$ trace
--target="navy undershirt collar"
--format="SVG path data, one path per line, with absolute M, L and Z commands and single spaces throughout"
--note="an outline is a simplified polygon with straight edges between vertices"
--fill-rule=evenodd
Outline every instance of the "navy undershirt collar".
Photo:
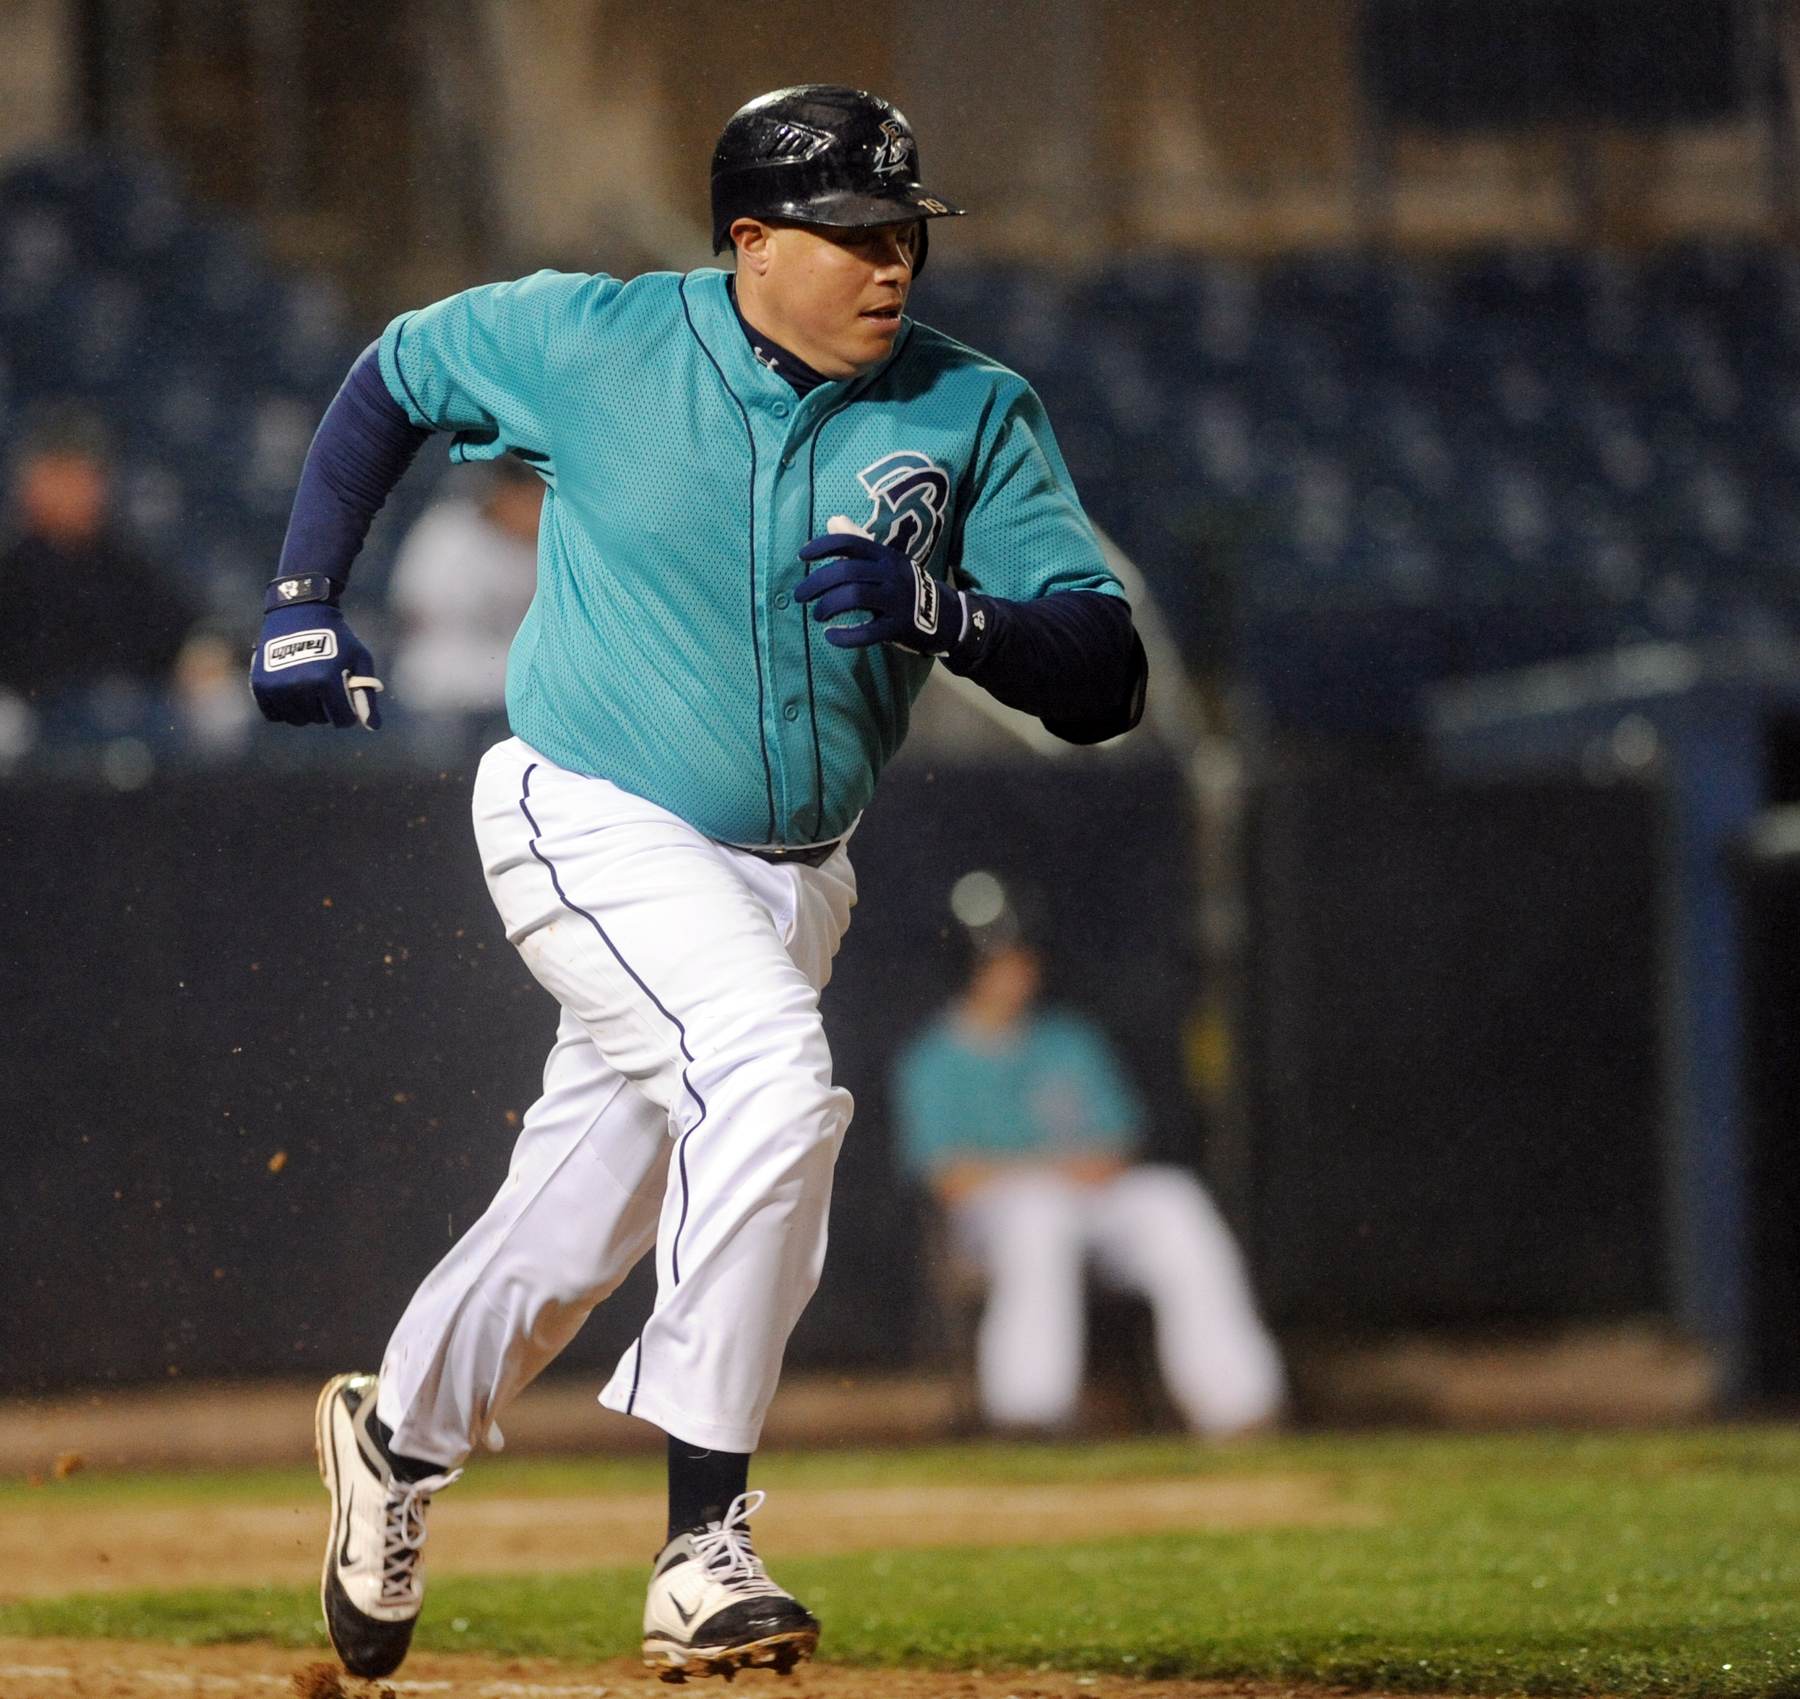
M 790 352 L 751 327 L 744 317 L 735 292 L 735 279 L 727 277 L 727 291 L 739 324 L 757 361 L 785 381 L 802 397 L 821 385 L 832 381 Z

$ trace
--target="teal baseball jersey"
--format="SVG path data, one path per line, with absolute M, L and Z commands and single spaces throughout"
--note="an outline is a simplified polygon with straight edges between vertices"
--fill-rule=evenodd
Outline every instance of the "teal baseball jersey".
M 394 320 L 380 342 L 381 373 L 394 399 L 421 428 L 454 433 L 453 458 L 524 457 L 546 480 L 536 594 L 508 657 L 507 704 L 513 733 L 564 768 L 605 779 L 668 809 L 716 840 L 748 845 L 819 843 L 844 833 L 869 800 L 880 772 L 905 737 L 911 705 L 935 662 L 888 646 L 837 649 L 792 594 L 807 571 L 797 550 L 844 515 L 952 584 L 1016 601 L 1073 589 L 1123 595 L 1104 563 L 1038 398 L 1018 375 L 928 327 L 905 320 L 891 356 L 875 371 L 799 395 L 753 356 L 718 269 L 635 278 L 549 273 L 472 290 Z
M 1143 1119 L 1142 1105 L 1099 1029 L 1073 1012 L 1050 1010 L 1028 1015 L 1012 1037 L 990 1049 L 971 1040 L 948 1015 L 939 1018 L 906 1049 L 894 1068 L 893 1095 L 904 1161 L 911 1171 L 928 1177 L 960 1160 L 1007 1161 L 1099 1154 L 1126 1154 L 1137 1142 Z

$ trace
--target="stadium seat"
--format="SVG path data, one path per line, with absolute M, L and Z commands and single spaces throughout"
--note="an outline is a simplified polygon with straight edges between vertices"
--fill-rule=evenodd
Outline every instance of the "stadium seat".
M 1191 649 L 1238 657 L 1254 681 L 1262 656 L 1319 652 L 1290 622 L 1356 609 L 1330 673 L 1386 669 L 1367 697 L 1393 705 L 1402 732 L 1421 686 L 1467 664 L 1517 665 L 1624 637 L 1699 632 L 1755 614 L 1765 630 L 1800 630 L 1800 256 L 1736 243 L 1641 255 L 1535 249 L 1442 258 L 1347 253 L 1251 261 L 1163 256 L 1120 258 L 1087 275 L 1004 266 L 934 266 L 916 296 L 919 316 L 1016 367 L 1038 386 L 1090 510 L 1137 559 Z M 81 400 L 114 424 L 122 461 L 122 511 L 141 544 L 216 606 L 247 605 L 278 550 L 287 506 L 311 430 L 358 346 L 331 282 L 270 268 L 245 231 L 187 207 L 152 164 L 85 152 L 23 165 L 0 179 L 0 416 L 13 430 L 50 400 Z M 379 524 L 357 591 L 378 590 L 391 546 L 439 462 L 431 455 L 394 515 Z M 1331 731 L 1333 689 L 1322 684 L 1311 706 L 1290 665 L 1278 693 L 1302 725 Z M 1414 640 L 1424 618 L 1443 640 Z
M 920 285 L 919 315 L 1008 362 L 1040 386 L 1090 510 L 1135 556 L 1193 649 L 1235 655 L 1291 722 L 1312 730 L 1369 730 L 1365 713 L 1343 719 L 1341 679 L 1370 670 L 1366 700 L 1386 704 L 1388 732 L 1409 731 L 1420 687 L 1450 671 L 1523 664 L 1616 641 L 1742 627 L 1800 632 L 1800 258 L 1777 250 L 1718 244 L 1643 256 L 1536 249 L 1439 259 L 1345 254 L 1266 261 L 1123 259 L 1080 281 L 1007 269 L 944 266 Z M 1230 537 L 1232 596 L 1196 596 L 1195 580 L 1218 572 L 1220 537 Z M 1327 666 L 1313 623 L 1355 608 Z M 1431 619 L 1442 640 L 1416 641 L 1420 618 Z M 1279 684 L 1258 669 L 1285 653 Z
M 277 558 L 288 505 L 311 432 L 355 351 L 336 287 L 323 278 L 283 275 L 260 259 L 247 232 L 185 206 L 162 171 L 138 159 L 101 153 L 79 153 L 27 163 L 0 179 L 0 410 L 15 428 L 50 403 L 79 403 L 106 423 L 118 460 L 121 517 L 137 543 L 201 603 L 253 623 L 259 584 Z

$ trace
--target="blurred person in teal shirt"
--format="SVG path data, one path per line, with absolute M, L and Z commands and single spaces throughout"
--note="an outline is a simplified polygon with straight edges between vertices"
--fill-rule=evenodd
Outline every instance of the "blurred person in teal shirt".
M 1241 1256 L 1214 1204 L 1193 1177 L 1177 1167 L 1134 1161 L 1144 1128 L 1144 1107 L 1099 1028 L 1073 1011 L 1038 1007 L 1043 962 L 997 879 L 982 872 L 959 880 L 951 904 L 968 931 L 974 960 L 966 989 L 903 1051 L 894 1069 L 893 1094 L 904 1165 L 930 1187 L 946 1214 L 957 1251 L 981 1269 L 988 1291 L 976 1349 L 983 1414 L 999 1428 L 1060 1430 L 1074 1419 L 1085 1351 L 1083 1281 L 1090 1262 L 1106 1283 L 1143 1295 L 1153 1310 L 1159 1363 L 1174 1401 L 1194 1431 L 1220 1437 L 1271 1423 L 1283 1402 L 1283 1375 L 1277 1350 L 1258 1316 Z

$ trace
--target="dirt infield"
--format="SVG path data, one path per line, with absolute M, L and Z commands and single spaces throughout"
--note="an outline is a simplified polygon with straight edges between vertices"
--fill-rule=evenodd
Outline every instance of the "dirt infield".
M 1571 1426 L 1650 1425 L 1701 1421 L 1716 1399 L 1719 1368 L 1704 1350 L 1654 1325 L 1575 1327 L 1554 1336 L 1477 1342 L 1401 1337 L 1379 1345 L 1297 1343 L 1290 1364 L 1297 1403 L 1314 1419 L 1333 1426 L 1381 1422 L 1470 1428 L 1510 1428 L 1544 1423 Z M 46 1399 L 0 1399 L 0 1475 L 49 1475 L 58 1454 L 79 1453 L 98 1468 L 221 1468 L 309 1462 L 317 1381 L 308 1380 L 102 1388 Z M 954 1381 L 942 1374 L 892 1376 L 784 1375 L 764 1428 L 762 1445 L 772 1449 L 919 1444 L 952 1438 L 962 1398 Z M 510 1407 L 504 1422 L 508 1455 L 660 1455 L 664 1438 L 647 1423 L 603 1409 L 595 1401 L 602 1379 L 580 1375 L 538 1381 Z
M 1364 1524 L 1374 1515 L 1367 1506 L 1343 1503 L 1323 1476 L 1272 1475 L 1125 1481 L 1036 1486 L 920 1486 L 841 1489 L 797 1488 L 774 1493 L 756 1521 L 758 1548 L 769 1558 L 925 1546 L 1019 1545 L 1153 1533 Z M 46 1507 L 0 1512 L 0 1598 L 199 1585 L 307 1584 L 314 1580 L 326 1533 L 326 1497 L 320 1490 L 293 1504 L 198 1504 L 175 1507 L 108 1506 Z M 666 1505 L 661 1495 L 630 1494 L 555 1498 L 459 1497 L 451 1490 L 432 1510 L 431 1565 L 434 1574 L 494 1574 L 639 1566 L 661 1540 Z
M 317 1380 L 195 1384 L 109 1389 L 42 1400 L 0 1399 L 0 1473 L 48 1475 L 58 1454 L 78 1452 L 93 1465 L 107 1469 L 218 1468 L 311 1463 Z M 785 1375 L 765 1423 L 762 1445 L 774 1449 L 921 1443 L 950 1436 L 958 1408 L 956 1387 L 946 1376 L 918 1375 L 864 1377 Z M 602 1377 L 573 1377 L 536 1382 L 509 1408 L 504 1421 L 508 1455 L 661 1455 L 665 1442 L 660 1431 L 640 1420 L 606 1410 L 597 1403 Z
M 0 1639 L 0 1692 L 7 1699 L 238 1699 L 378 1699 L 422 1695 L 430 1699 L 669 1699 L 678 1693 L 750 1699 L 1228 1699 L 1310 1699 L 1326 1690 L 1242 1683 L 1145 1680 L 1048 1672 L 939 1672 L 810 1666 L 786 1678 L 759 1671 L 744 1672 L 729 1688 L 718 1682 L 671 1688 L 626 1659 L 591 1665 L 418 1653 L 387 1683 L 336 1682 L 334 1665 L 322 1664 L 318 1655 L 244 1645 L 183 1649 L 115 1641 Z

